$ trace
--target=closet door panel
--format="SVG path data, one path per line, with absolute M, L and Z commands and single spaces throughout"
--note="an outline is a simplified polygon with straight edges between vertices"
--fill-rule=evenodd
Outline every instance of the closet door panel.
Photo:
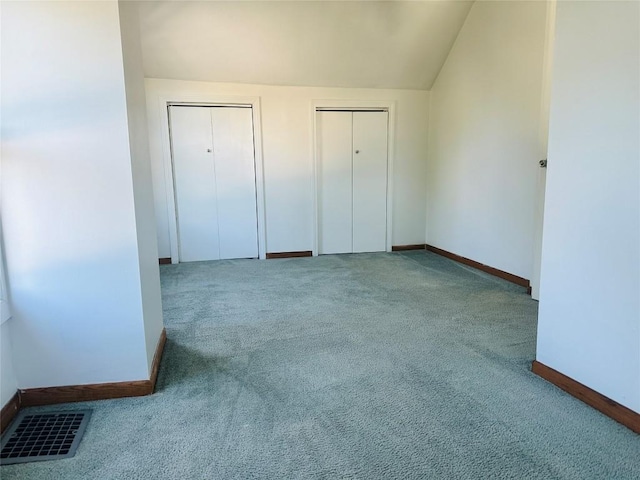
M 317 127 L 318 189 L 319 193 L 318 204 L 319 243 L 318 250 L 320 254 L 343 253 L 352 253 L 352 161 L 351 157 L 352 145 L 352 112 L 317 112 Z
M 202 107 L 170 106 L 170 121 L 178 234 L 179 258 L 181 262 L 219 259 L 219 254 L 215 178 L 213 159 L 210 109 Z
M 252 108 L 242 108 L 214 107 L 209 109 L 213 135 L 213 153 L 216 182 L 220 259 L 245 258 L 258 258 L 256 195 Z
M 388 112 L 353 112 L 353 253 L 386 251 L 387 171 L 387 138 Z

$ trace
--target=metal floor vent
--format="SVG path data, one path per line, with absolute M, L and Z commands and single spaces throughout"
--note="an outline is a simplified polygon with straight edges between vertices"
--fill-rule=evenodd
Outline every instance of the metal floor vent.
M 25 412 L 20 412 L 8 430 L 2 435 L 0 461 L 1 465 L 60 459 L 74 456 L 87 425 L 91 414 L 91 410 L 81 410 L 77 411 L 65 411 L 36 414 Z

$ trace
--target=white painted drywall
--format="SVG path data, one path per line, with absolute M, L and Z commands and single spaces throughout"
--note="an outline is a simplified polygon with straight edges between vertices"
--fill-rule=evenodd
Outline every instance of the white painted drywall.
M 114 2 L 5 2 L 2 7 L 1 95 L 2 137 L 2 218 L 7 276 L 11 296 L 13 361 L 20 388 L 149 379 L 141 289 L 137 231 L 118 4 Z
M 155 216 L 149 147 L 145 91 L 139 28 L 138 9 L 134 3 L 120 0 L 118 4 L 123 57 L 125 87 L 132 172 L 140 277 L 148 368 L 151 374 L 153 359 L 159 338 L 164 327 L 162 311 Z
M 543 240 L 537 360 L 640 413 L 640 44 L 640 5 L 636 2 L 603 2 L 558 2 L 557 10 L 550 121 L 549 154 Z
M 10 330 L 12 321 L 11 319 L 0 325 L 0 408 L 5 406 L 7 402 L 11 399 L 18 389 L 18 386 L 13 364 L 11 337 L 11 332 Z
M 454 253 L 528 279 L 532 274 L 533 246 L 539 152 L 539 130 L 546 17 L 546 2 L 483 2 L 474 4 L 446 61 L 431 91 L 429 130 L 429 152 L 427 212 L 427 243 Z
M 341 102 L 345 100 L 396 102 L 395 156 L 393 182 L 393 245 L 425 243 L 426 165 L 429 92 L 424 91 L 293 87 L 195 82 L 146 78 L 150 146 L 158 232 L 159 257 L 170 257 L 169 230 L 163 151 L 169 147 L 163 143 L 162 129 L 167 128 L 162 122 L 160 98 L 180 100 L 203 101 L 216 96 L 231 97 L 235 96 L 260 97 L 262 116 L 261 122 L 264 166 L 267 252 L 282 252 L 313 250 L 314 224 L 312 101 L 334 99 Z
M 257 1 L 198 2 L 140 1 L 142 41 L 146 77 L 219 82 L 301 86 L 327 86 L 331 87 L 429 89 L 438 73 L 469 10 L 472 1 L 428 1 L 358 2 L 300 1 L 291 2 Z

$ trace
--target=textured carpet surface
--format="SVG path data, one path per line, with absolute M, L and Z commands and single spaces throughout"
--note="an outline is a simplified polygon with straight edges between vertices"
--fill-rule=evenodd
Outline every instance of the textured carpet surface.
M 75 458 L 0 468 L 1 479 L 345 479 L 640 479 L 640 437 L 529 372 L 534 357 L 537 304 L 520 288 L 424 251 L 389 254 L 342 255 L 265 261 L 241 260 L 185 264 L 161 267 L 164 310 L 168 338 L 155 395 L 146 397 L 38 408 L 33 411 L 90 407 L 95 411 Z

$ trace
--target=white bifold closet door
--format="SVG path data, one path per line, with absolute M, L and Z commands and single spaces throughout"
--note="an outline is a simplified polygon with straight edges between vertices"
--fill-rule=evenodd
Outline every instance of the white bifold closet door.
M 180 262 L 208 260 L 258 257 L 257 218 L 252 108 L 238 107 L 170 106 L 171 137 L 179 251 Z
M 371 112 L 329 111 L 317 111 L 318 176 L 318 201 L 319 241 L 318 250 L 320 254 L 386 251 L 387 179 L 387 151 L 388 113 L 380 111 Z

